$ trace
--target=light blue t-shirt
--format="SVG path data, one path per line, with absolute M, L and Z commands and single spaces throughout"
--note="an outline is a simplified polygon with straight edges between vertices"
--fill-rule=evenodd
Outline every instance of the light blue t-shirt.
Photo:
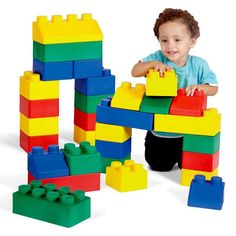
M 154 53 L 153 53 L 146 57 L 141 60 L 142 62 L 151 61 L 153 60 L 162 62 L 162 63 L 172 67 L 178 76 L 178 88 L 185 88 L 190 85 L 197 84 L 205 84 L 218 85 L 217 81 L 216 76 L 212 70 L 209 67 L 208 63 L 203 59 L 199 57 L 189 55 L 186 65 L 182 67 L 178 67 L 175 63 L 171 62 L 167 57 L 166 58 L 160 50 L 159 50 Z

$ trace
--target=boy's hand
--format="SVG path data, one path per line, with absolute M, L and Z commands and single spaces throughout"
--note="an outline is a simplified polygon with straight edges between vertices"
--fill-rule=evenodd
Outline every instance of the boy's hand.
M 156 71 L 159 71 L 160 76 L 163 77 L 165 72 L 166 71 L 171 71 L 172 69 L 172 67 L 166 65 L 160 62 L 156 61 L 155 61 L 153 65 L 153 69 Z
M 193 96 L 194 95 L 194 91 L 196 90 L 200 90 L 200 89 L 199 85 L 195 84 L 197 85 L 191 85 L 186 87 L 185 92 L 186 90 L 186 95 L 189 96 Z

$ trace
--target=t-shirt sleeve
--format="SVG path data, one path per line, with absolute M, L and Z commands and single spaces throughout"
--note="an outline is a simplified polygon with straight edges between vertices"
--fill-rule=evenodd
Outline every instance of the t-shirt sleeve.
M 140 61 L 142 62 L 153 61 L 153 60 L 162 62 L 163 61 L 163 57 L 160 50 L 159 51 L 155 51 L 157 52 L 151 54 L 146 57 L 142 58 Z

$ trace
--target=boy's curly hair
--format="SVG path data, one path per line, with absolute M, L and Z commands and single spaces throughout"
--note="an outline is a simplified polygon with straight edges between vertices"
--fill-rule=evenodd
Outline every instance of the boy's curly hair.
M 198 24 L 198 23 L 194 18 L 187 10 L 175 9 L 170 8 L 166 8 L 163 12 L 159 14 L 159 19 L 158 17 L 155 23 L 154 30 L 153 28 L 156 37 L 159 39 L 159 27 L 163 24 L 169 21 L 177 21 L 182 23 L 185 24 L 192 38 L 198 38 L 200 35 L 200 30 Z

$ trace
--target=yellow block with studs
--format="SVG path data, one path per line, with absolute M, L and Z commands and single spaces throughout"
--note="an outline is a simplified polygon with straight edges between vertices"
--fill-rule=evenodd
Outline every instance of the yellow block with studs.
M 58 126 L 58 117 L 54 117 L 36 118 L 29 118 L 24 115 L 21 112 L 20 114 L 20 130 L 21 130 L 26 134 L 29 136 L 40 136 L 45 135 L 58 134 L 59 129 Z
M 174 70 L 170 71 L 165 71 L 164 76 L 162 77 L 160 76 L 159 71 L 155 71 L 152 69 L 150 69 L 147 75 L 146 80 L 146 96 L 175 96 L 177 95 L 178 83 L 177 76 Z
M 59 98 L 59 81 L 41 81 L 40 78 L 40 74 L 34 73 L 30 71 L 26 71 L 23 76 L 20 77 L 20 94 L 29 100 L 35 100 L 48 99 Z
M 155 114 L 154 117 L 154 131 L 168 132 L 179 133 L 189 134 L 202 135 L 214 136 L 220 131 L 221 127 L 221 116 L 215 108 L 210 108 L 205 111 L 202 117 L 181 116 L 175 115 L 171 115 Z
M 91 142 L 90 143 L 91 145 L 95 145 L 95 130 L 93 131 L 87 131 L 83 129 L 78 126 L 74 125 L 74 141 L 78 143 L 85 141 Z
M 106 168 L 106 184 L 111 187 L 121 192 L 124 192 L 137 190 L 146 189 L 148 184 L 148 175 L 147 170 L 144 169 L 142 164 L 137 164 L 132 160 L 126 160 L 122 166 L 122 163 L 117 161 L 112 162 L 110 166 Z
M 113 142 L 122 143 L 129 139 L 131 137 L 132 129 L 127 127 L 113 125 L 100 123 L 97 122 L 96 125 L 96 138 L 97 140 L 108 141 Z
M 140 105 L 142 101 L 143 97 L 145 93 L 145 85 L 143 84 L 136 84 L 136 86 L 134 87 L 132 87 L 130 82 L 124 81 L 126 82 L 122 82 L 121 86 L 117 89 L 112 99 L 111 103 L 111 107 L 126 109 L 139 111 L 140 109 Z
M 184 169 L 181 170 L 181 185 L 188 186 L 190 186 L 191 182 L 195 175 L 199 175 L 197 174 L 204 175 L 208 181 L 209 180 L 210 180 L 212 176 L 218 176 L 218 168 L 217 168 L 211 172 L 200 171 L 196 170 Z
M 63 19 L 62 15 L 53 15 L 51 21 L 48 20 L 47 16 L 38 16 L 36 21 L 33 24 L 33 40 L 43 44 L 53 44 L 66 43 L 81 42 L 98 41 L 102 41 L 103 37 L 103 34 L 96 20 L 93 19 L 91 14 L 82 14 L 80 20 L 76 14 L 67 14 L 67 19 Z

